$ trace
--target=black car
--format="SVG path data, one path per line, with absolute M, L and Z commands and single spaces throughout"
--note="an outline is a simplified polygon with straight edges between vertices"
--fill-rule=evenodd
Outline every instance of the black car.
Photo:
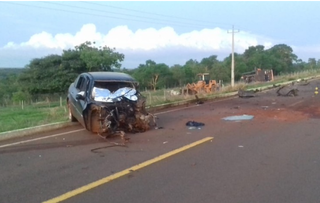
M 86 72 L 79 75 L 71 85 L 69 86 L 67 98 L 67 103 L 69 111 L 69 119 L 73 122 L 77 121 L 83 125 L 88 130 L 92 132 L 107 136 L 117 133 L 132 132 L 139 132 L 149 130 L 151 121 L 155 126 L 155 121 L 154 116 L 147 112 L 145 108 L 146 99 L 140 93 L 138 90 L 138 83 L 134 78 L 127 74 L 118 72 Z

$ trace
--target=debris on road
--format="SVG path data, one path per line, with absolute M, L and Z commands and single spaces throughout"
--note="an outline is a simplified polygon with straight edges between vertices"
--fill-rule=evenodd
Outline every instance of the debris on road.
M 122 143 L 110 142 L 109 142 L 111 145 L 104 146 L 95 148 L 90 150 L 92 153 L 102 153 L 101 150 L 102 149 L 104 149 L 117 146 L 123 147 L 127 147 L 128 146 Z
M 299 90 L 296 88 L 289 87 L 289 85 L 283 85 L 285 86 L 280 86 L 282 87 L 278 88 L 277 92 L 277 96 L 298 96 L 298 94 Z
M 193 121 L 188 121 L 186 124 L 186 126 L 190 127 L 188 128 L 189 130 L 196 129 L 201 130 L 201 127 L 205 125 L 204 123 Z
M 238 115 L 234 116 L 224 117 L 223 120 L 230 121 L 237 121 L 246 120 L 250 120 L 254 118 L 255 117 L 251 115 L 247 115 L 243 114 L 245 115 Z
M 304 86 L 309 85 L 310 82 L 308 80 L 302 79 L 298 79 L 294 82 L 292 82 L 293 86 L 295 83 L 296 82 L 297 82 L 299 86 Z
M 240 98 L 244 98 L 255 97 L 255 95 L 256 91 L 252 90 L 250 90 L 248 91 L 239 89 L 238 91 L 238 95 Z
M 201 127 L 197 127 L 193 126 L 188 128 L 189 130 L 193 130 L 196 129 L 201 130 Z
M 199 99 L 197 95 L 195 95 L 196 101 L 196 103 L 197 105 L 205 103 L 203 101 Z
M 206 125 L 205 124 L 200 122 L 192 121 L 188 121 L 186 124 L 186 126 L 193 127 L 198 127 Z
M 261 106 L 261 108 L 263 108 L 265 110 L 269 108 L 269 106 Z

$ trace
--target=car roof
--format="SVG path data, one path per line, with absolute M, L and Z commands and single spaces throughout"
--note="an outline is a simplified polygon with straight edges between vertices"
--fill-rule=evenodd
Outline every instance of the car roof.
M 99 81 L 107 80 L 114 81 L 127 81 L 136 82 L 136 80 L 132 77 L 129 75 L 125 73 L 115 72 L 107 72 L 102 71 L 100 72 L 88 72 L 88 74 L 94 79 L 92 80 Z

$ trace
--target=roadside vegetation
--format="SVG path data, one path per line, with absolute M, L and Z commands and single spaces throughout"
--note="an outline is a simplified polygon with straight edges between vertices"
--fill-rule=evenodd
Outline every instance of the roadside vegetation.
M 266 50 L 261 45 L 249 47 L 243 54 L 235 54 L 235 87 L 230 86 L 230 79 L 231 55 L 220 61 L 213 55 L 203 59 L 199 62 L 193 59 L 188 60 L 184 65 L 177 64 L 170 67 L 163 63 L 159 63 L 149 60 L 135 68 L 120 68 L 125 55 L 107 47 L 95 48 L 94 43 L 86 42 L 72 49 L 64 50 L 62 55 L 51 55 L 41 58 L 34 59 L 23 68 L 13 68 L 0 69 L 0 132 L 2 132 L 56 122 L 67 121 L 66 94 L 69 86 L 79 73 L 90 71 L 114 71 L 123 72 L 131 75 L 139 81 L 140 90 L 147 100 L 147 106 L 151 107 L 161 104 L 196 99 L 191 95 L 170 95 L 171 90 L 178 91 L 186 85 L 197 81 L 197 74 L 206 72 L 210 74 L 210 78 L 217 81 L 222 80 L 224 85 L 220 91 L 208 94 L 199 94 L 199 98 L 206 97 L 214 97 L 222 93 L 232 92 L 243 89 L 259 88 L 265 86 L 312 76 L 320 75 L 320 60 L 311 57 L 307 63 L 298 58 L 289 46 L 282 44 L 276 45 Z M 245 84 L 241 79 L 241 74 L 254 70 L 255 68 L 266 69 L 272 69 L 275 76 L 274 81 Z
M 60 102 L 55 102 L 50 104 L 40 104 L 27 105 L 22 108 L 20 105 L 12 106 L 4 108 L 0 108 L 0 116 L 1 114 L 0 121 L 1 125 L 0 126 L 0 132 L 2 132 L 19 129 L 36 126 L 41 125 L 58 122 L 67 121 L 66 107 L 57 105 Z

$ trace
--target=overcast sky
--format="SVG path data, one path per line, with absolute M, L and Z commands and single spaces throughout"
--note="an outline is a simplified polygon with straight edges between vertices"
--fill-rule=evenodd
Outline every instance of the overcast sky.
M 67 2 L 59 1 L 38 1 L 30 2 L 0 1 L 0 67 L 25 67 L 32 59 L 44 57 L 51 54 L 61 54 L 62 50 L 72 48 L 86 41 L 95 41 L 98 46 L 108 46 L 125 55 L 125 59 L 122 63 L 122 68 L 136 68 L 150 58 L 157 63 L 165 63 L 170 66 L 176 64 L 184 65 L 189 59 L 201 61 L 202 58 L 217 55 L 219 60 L 222 60 L 232 52 L 232 26 L 234 25 L 235 52 L 241 54 L 250 46 L 263 45 L 267 49 L 277 44 L 285 44 L 292 47 L 295 54 L 301 59 L 306 61 L 310 58 L 320 59 L 320 31 L 318 27 L 320 2 L 305 2 L 301 1 L 279 2 L 275 1 L 263 2 L 246 1 L 242 2 L 192 1 L 160 1 L 156 2 L 150 1 L 129 2 L 115 1 L 71 1 Z

